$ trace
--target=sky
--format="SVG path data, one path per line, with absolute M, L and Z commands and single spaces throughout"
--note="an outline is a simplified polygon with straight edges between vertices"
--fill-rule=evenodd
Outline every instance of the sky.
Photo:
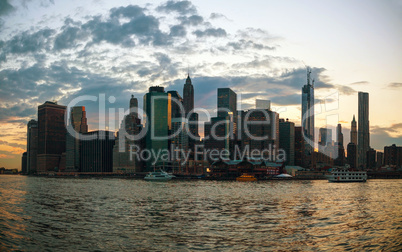
M 142 108 L 144 95 L 150 86 L 161 85 L 167 90 L 177 90 L 181 95 L 187 74 L 191 77 L 195 92 L 195 107 L 202 108 L 215 116 L 217 87 L 229 87 L 236 92 L 241 103 L 237 109 L 254 109 L 255 99 L 267 99 L 272 101 L 272 109 L 278 112 L 281 118 L 287 118 L 300 126 L 301 110 L 301 88 L 306 82 L 306 67 L 310 67 L 315 81 L 316 127 L 333 127 L 338 123 L 342 124 L 345 144 L 349 142 L 350 122 L 355 114 L 358 118 L 358 91 L 369 92 L 371 147 L 379 151 L 392 144 L 402 145 L 402 22 L 402 1 L 366 0 L 309 1 L 305 0 L 273 1 L 210 1 L 110 1 L 102 0 L 86 1 L 26 0 L 20 1 L 0 0 L 0 167 L 20 169 L 22 153 L 26 150 L 26 124 L 31 119 L 37 119 L 37 106 L 49 100 L 65 106 L 86 95 L 100 98 L 104 93 L 106 100 L 106 110 L 128 109 L 130 96 L 134 94 Z M 99 129 L 99 103 L 86 100 L 75 105 L 85 105 L 90 130 Z

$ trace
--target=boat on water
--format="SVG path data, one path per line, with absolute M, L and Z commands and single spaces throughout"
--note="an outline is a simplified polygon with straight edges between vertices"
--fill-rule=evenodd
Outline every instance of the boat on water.
M 331 175 L 328 176 L 328 181 L 331 182 L 366 182 L 367 180 L 367 172 L 365 171 L 352 171 L 347 168 L 333 168 L 331 172 Z
M 257 177 L 256 179 L 253 175 L 243 174 L 241 176 L 236 178 L 236 181 L 257 181 Z
M 161 181 L 159 182 L 167 181 L 171 180 L 175 176 L 166 172 L 162 171 L 158 172 L 151 172 L 146 175 L 144 179 L 147 181 Z

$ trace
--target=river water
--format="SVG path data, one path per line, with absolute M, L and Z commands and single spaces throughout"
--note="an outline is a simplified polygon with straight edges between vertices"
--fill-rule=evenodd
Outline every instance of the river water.
M 172 181 L 165 183 L 148 182 L 140 180 L 113 178 L 49 178 L 6 175 L 0 177 L 0 250 L 49 251 L 141 251 L 160 250 L 182 251 L 205 250 L 251 251 L 262 250 L 310 250 L 314 251 L 329 250 L 373 250 L 396 251 L 402 249 L 402 180 L 370 180 L 365 183 L 329 183 L 325 181 L 265 181 L 253 183 L 218 181 Z

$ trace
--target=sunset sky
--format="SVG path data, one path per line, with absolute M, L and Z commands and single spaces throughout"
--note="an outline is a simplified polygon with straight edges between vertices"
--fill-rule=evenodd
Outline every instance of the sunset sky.
M 369 92 L 371 148 L 382 150 L 385 145 L 402 145 L 402 23 L 402 1 L 366 0 L 308 1 L 304 0 L 284 1 L 214 1 L 210 0 L 196 1 L 56 1 L 20 1 L 0 0 L 0 167 L 20 169 L 22 153 L 26 150 L 26 124 L 31 119 L 37 119 L 37 106 L 48 100 L 57 100 L 58 104 L 67 105 L 74 99 L 83 95 L 115 97 L 117 102 L 107 104 L 107 108 L 127 108 L 131 94 L 138 98 L 140 107 L 149 86 L 162 85 L 167 90 L 177 90 L 182 95 L 183 85 L 189 71 L 195 89 L 195 106 L 206 109 L 215 116 L 217 87 L 231 87 L 238 95 L 242 109 L 253 108 L 256 99 L 271 99 L 273 109 L 279 112 L 281 118 L 287 118 L 300 126 L 301 111 L 301 88 L 306 82 L 306 66 L 310 67 L 315 80 L 316 116 L 316 128 L 342 123 L 345 146 L 349 141 L 350 122 L 354 114 L 358 116 L 357 91 Z M 88 101 L 77 104 L 86 106 L 90 131 L 98 128 L 98 103 Z

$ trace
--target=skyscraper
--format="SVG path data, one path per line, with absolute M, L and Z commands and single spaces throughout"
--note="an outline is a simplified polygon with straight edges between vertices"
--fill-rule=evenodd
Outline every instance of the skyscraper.
M 189 74 L 184 85 L 183 90 L 183 104 L 185 112 L 185 116 L 187 117 L 188 113 L 194 109 L 194 90 L 191 79 L 190 80 Z
M 59 167 L 62 152 L 65 152 L 66 146 L 66 130 L 64 116 L 65 116 L 66 106 L 59 105 L 55 102 L 46 101 L 46 102 L 38 107 L 38 144 L 37 167 L 37 171 L 40 172 L 53 171 Z
M 358 95 L 358 165 L 366 168 L 367 161 L 366 154 L 369 149 L 370 144 L 369 121 L 369 94 L 364 92 L 359 92 Z
M 337 153 L 334 153 L 335 163 L 335 165 L 343 166 L 345 162 L 345 161 L 344 140 L 342 131 L 342 127 L 341 124 L 338 124 L 336 129 L 337 139 L 336 144 L 335 142 L 334 151 Z
M 170 94 L 166 93 L 163 87 L 154 86 L 149 88 L 149 92 L 144 95 L 144 109 L 146 113 L 145 117 L 145 127 L 147 128 L 146 141 L 146 148 L 153 153 L 157 153 L 168 149 L 168 132 L 171 128 L 171 107 Z M 154 155 L 152 158 L 148 159 L 146 163 L 146 167 L 147 171 L 152 171 L 154 168 L 155 163 L 155 167 L 163 165 L 163 160 L 160 159 L 156 160 Z
M 347 146 L 347 162 L 350 166 L 350 168 L 355 169 L 358 167 L 357 164 L 357 147 L 354 142 L 350 142 Z
M 295 126 L 293 122 L 289 122 L 288 120 L 280 119 L 279 122 L 279 148 L 283 149 L 284 150 L 286 154 L 286 158 L 285 163 L 287 165 L 294 165 L 295 157 Z
M 218 88 L 217 104 L 218 110 L 218 117 L 224 117 L 228 116 L 231 112 L 233 117 L 233 121 L 236 121 L 237 115 L 237 95 L 234 91 L 229 88 Z
M 79 133 L 88 133 L 88 128 L 86 114 L 85 107 L 81 106 L 71 107 L 69 125 L 74 130 L 73 134 L 67 133 L 66 138 L 66 171 L 79 171 L 80 160 L 79 159 Z
M 180 118 L 185 116 L 180 109 L 180 104 L 183 104 L 183 99 L 177 91 L 168 91 L 167 93 L 171 95 L 171 100 L 172 98 L 171 105 L 171 118 Z
M 26 172 L 30 174 L 36 173 L 37 169 L 37 164 L 38 144 L 38 122 L 35 120 L 30 120 L 27 125 L 27 163 Z
M 93 136 L 93 139 L 89 140 L 80 140 L 80 172 L 113 172 L 113 148 L 115 140 L 114 132 L 108 131 L 91 131 L 93 132 L 82 133 L 87 136 Z
M 324 128 L 320 128 L 319 131 L 319 150 L 320 152 L 332 157 L 332 155 L 328 151 L 329 148 L 327 147 L 332 147 L 332 129 Z
M 350 140 L 350 142 L 354 143 L 357 147 L 357 124 L 355 119 L 355 115 L 353 115 L 353 120 L 351 122 Z
M 301 118 L 302 132 L 304 136 L 304 140 L 305 148 L 304 158 L 306 161 L 307 168 L 312 167 L 313 163 L 313 157 L 312 153 L 314 152 L 314 97 L 314 79 L 311 83 L 311 71 L 308 67 L 307 72 L 307 84 L 302 87 L 302 111 Z
M 141 151 L 134 149 L 138 146 L 141 149 L 141 139 L 139 139 L 138 134 L 142 131 L 141 119 L 138 118 L 138 100 L 132 94 L 129 105 L 130 107 L 129 114 L 124 117 L 121 123 L 113 149 L 113 172 L 127 173 L 130 174 L 136 172 L 140 172 L 142 167 L 141 166 L 142 162 L 134 155 L 130 160 L 130 147 L 133 152 Z

